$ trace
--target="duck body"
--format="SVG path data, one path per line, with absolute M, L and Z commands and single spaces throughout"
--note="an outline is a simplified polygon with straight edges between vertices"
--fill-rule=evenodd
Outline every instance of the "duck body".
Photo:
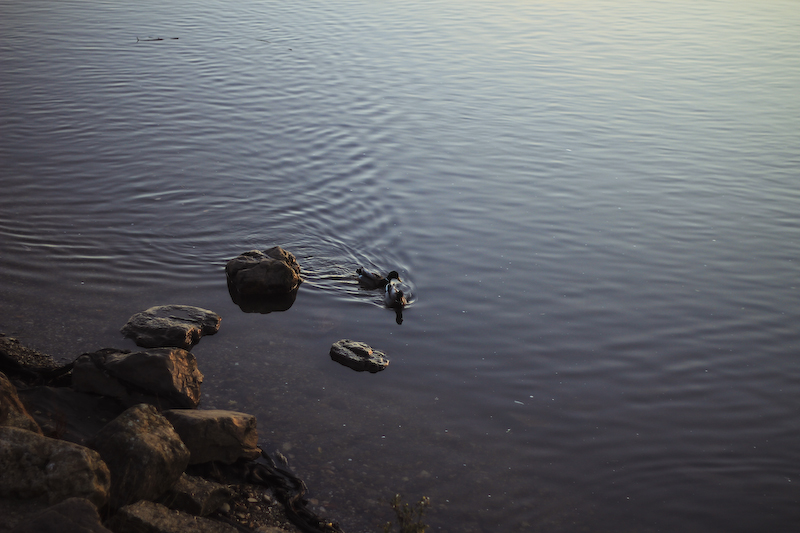
M 363 287 L 369 289 L 377 289 L 384 288 L 394 280 L 400 281 L 398 272 L 394 270 L 388 273 L 386 277 L 384 277 L 378 273 L 368 271 L 362 268 L 358 268 L 357 271 L 359 284 Z
M 384 291 L 384 304 L 388 307 L 398 310 L 402 310 L 407 304 L 407 300 L 403 291 L 399 287 L 397 283 L 391 281 L 386 284 Z

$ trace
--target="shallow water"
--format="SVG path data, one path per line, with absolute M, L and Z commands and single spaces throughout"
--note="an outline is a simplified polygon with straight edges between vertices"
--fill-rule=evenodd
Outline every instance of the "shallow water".
M 408 500 L 430 495 L 433 531 L 778 531 L 800 521 L 798 416 L 800 227 L 798 220 L 800 8 L 794 2 L 484 2 L 237 2 L 0 2 L 0 330 L 65 360 L 105 346 L 135 348 L 118 330 L 131 314 L 156 304 L 181 303 L 210 308 L 223 316 L 221 331 L 194 348 L 205 377 L 203 407 L 232 408 L 257 414 L 263 446 L 284 451 L 323 508 L 348 531 L 377 531 L 391 513 L 385 501 L 398 491 Z M 306 280 L 289 312 L 243 314 L 228 295 L 222 266 L 241 251 L 278 244 L 297 255 Z M 357 288 L 353 273 L 357 265 L 399 270 L 413 299 L 400 326 L 375 294 Z M 330 360 L 327 349 L 341 337 L 366 341 L 389 355 L 392 365 L 379 374 L 357 373 Z

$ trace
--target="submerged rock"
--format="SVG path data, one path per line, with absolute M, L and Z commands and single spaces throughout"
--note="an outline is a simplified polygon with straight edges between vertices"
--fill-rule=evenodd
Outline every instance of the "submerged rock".
M 134 314 L 122 328 L 121 332 L 125 337 L 130 338 L 138 345 L 146 348 L 165 347 L 177 347 L 189 350 L 200 341 L 201 336 L 212 335 L 218 332 L 222 318 L 214 312 L 197 307 L 182 305 L 166 305 L 153 307 L 142 312 Z
M 367 344 L 362 342 L 344 339 L 334 343 L 331 347 L 330 352 L 331 358 L 336 361 L 357 371 L 367 371 L 374 373 L 382 370 L 388 366 L 389 361 L 385 353 L 375 350 Z
M 300 274 L 300 267 L 294 255 L 284 250 L 279 245 L 263 251 L 253 250 L 246 252 L 231 260 L 227 263 L 225 268 L 228 282 L 231 289 L 243 297 L 264 296 L 272 297 L 290 294 L 298 288 L 302 281 Z
M 180 407 L 195 408 L 200 402 L 200 385 L 204 378 L 198 369 L 194 354 L 180 348 L 156 348 L 140 352 L 130 353 L 109 348 L 82 355 L 75 360 L 73 370 L 73 386 L 75 390 L 108 396 L 119 399 L 128 406 L 137 403 L 153 403 L 163 408 Z

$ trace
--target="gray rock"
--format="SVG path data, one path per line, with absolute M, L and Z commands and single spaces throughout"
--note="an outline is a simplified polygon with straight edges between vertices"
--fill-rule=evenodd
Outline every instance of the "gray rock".
M 237 533 L 239 532 L 232 526 L 205 518 L 193 516 L 183 512 L 169 509 L 162 505 L 147 501 L 142 501 L 121 508 L 117 514 L 109 521 L 108 526 L 116 533 Z
M 48 438 L 26 430 L 8 427 L 0 427 L 0 496 L 13 496 L 21 498 L 31 498 L 45 496 L 51 505 L 72 497 L 84 497 L 99 507 L 105 504 L 109 495 L 110 479 L 109 470 L 97 452 L 88 448 L 69 442 Z
M 297 289 L 302 281 L 300 274 L 300 267 L 293 254 L 284 250 L 278 246 L 262 251 L 254 250 L 246 252 L 226 263 L 226 273 L 229 285 L 237 293 L 242 296 L 275 296 L 286 295 Z
M 83 498 L 70 498 L 60 503 L 48 508 L 16 526 L 11 533 L 112 533 L 102 525 L 97 509 L 93 503 Z
M 125 337 L 130 338 L 138 345 L 146 348 L 167 347 L 177 347 L 189 350 L 199 342 L 201 337 L 205 335 L 212 335 L 218 332 L 220 325 L 221 317 L 211 311 L 197 307 L 182 305 L 155 306 L 139 313 L 134 314 L 122 328 L 121 332 Z
M 0 374 L 0 426 L 7 426 L 21 428 L 40 434 L 43 432 L 38 425 L 28 413 L 25 407 L 19 398 L 16 389 L 2 372 Z
M 196 516 L 205 516 L 217 510 L 225 503 L 229 502 L 233 498 L 233 493 L 227 486 L 198 477 L 188 475 L 184 473 L 175 485 L 168 490 L 158 501 L 172 509 L 183 511 Z
M 238 412 L 222 410 L 203 410 L 175 409 L 163 411 L 163 415 L 168 419 L 191 451 L 190 465 L 214 461 L 230 464 L 241 458 L 254 459 L 261 455 L 257 443 L 256 416 Z
M 139 403 L 153 403 L 163 408 L 176 407 L 196 407 L 200 400 L 200 385 L 203 379 L 193 354 L 180 348 L 153 348 L 145 351 L 130 353 L 113 349 L 105 349 L 92 353 L 82 355 L 74 361 L 72 385 L 75 390 L 108 396 L 119 399 L 127 405 Z
M 384 352 L 375 350 L 367 344 L 362 342 L 345 339 L 336 342 L 331 346 L 330 355 L 333 360 L 358 371 L 367 371 L 373 373 L 380 371 L 388 366 L 389 361 Z
M 90 445 L 99 452 L 111 471 L 111 491 L 109 502 L 112 507 L 119 507 L 143 499 L 151 500 L 158 498 L 177 482 L 189 462 L 190 453 L 172 426 L 152 405 L 142 404 L 130 408 L 108 424 L 90 441 Z

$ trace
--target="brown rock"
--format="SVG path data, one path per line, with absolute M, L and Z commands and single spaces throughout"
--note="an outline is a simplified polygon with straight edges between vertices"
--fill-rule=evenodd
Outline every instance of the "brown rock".
M 72 385 L 75 390 L 117 398 L 129 405 L 137 403 L 154 403 L 164 408 L 175 407 L 196 407 L 200 400 L 200 387 L 203 377 L 197 367 L 196 359 L 192 353 L 180 348 L 155 348 L 149 350 L 132 353 L 111 349 L 105 349 L 92 353 L 82 355 L 74 362 Z
M 142 501 L 123 507 L 109 522 L 109 527 L 116 533 L 239 533 L 233 526 L 205 518 L 193 516 L 183 512 L 169 509 L 162 505 L 147 501 Z
M 142 404 L 130 408 L 108 424 L 90 441 L 90 445 L 99 452 L 108 465 L 111 472 L 111 491 L 109 502 L 112 507 L 119 507 L 143 499 L 156 499 L 175 484 L 188 464 L 190 453 L 170 424 L 152 405 Z
M 201 410 L 175 409 L 162 412 L 164 416 L 168 419 L 191 451 L 190 465 L 212 461 L 219 461 L 230 464 L 241 458 L 254 459 L 261 455 L 257 443 L 256 417 L 252 415 L 227 410 Z
M 189 350 L 200 341 L 201 336 L 215 334 L 219 330 L 221 317 L 211 311 L 197 307 L 182 305 L 155 306 L 139 313 L 134 314 L 122 328 L 121 333 L 126 337 L 133 339 L 136 344 L 145 348 L 168 347 L 177 347 Z
M 217 510 L 222 504 L 230 501 L 234 494 L 227 486 L 198 477 L 188 475 L 184 473 L 175 484 L 158 501 L 172 509 L 183 511 L 196 516 L 205 516 Z
M 228 262 L 226 266 L 226 274 L 229 283 L 237 293 L 243 296 L 269 296 L 286 295 L 297 289 L 302 281 L 300 274 L 300 267 L 294 255 L 278 246 L 263 251 L 253 250 L 244 253 Z
M 0 373 L 0 426 L 6 426 L 15 427 L 28 430 L 42 435 L 42 431 L 38 425 L 28 413 L 18 396 L 16 388 L 14 387 L 4 374 Z
M 104 505 L 108 497 L 110 482 L 109 470 L 97 452 L 88 448 L 69 442 L 48 438 L 26 430 L 8 427 L 0 427 L 0 496 L 14 496 L 22 498 L 46 497 L 49 503 L 54 504 L 71 497 L 85 497 L 98 507 Z
M 60 503 L 48 508 L 16 526 L 11 533 L 112 533 L 102 525 L 97 509 L 93 503 L 83 498 L 70 498 Z

